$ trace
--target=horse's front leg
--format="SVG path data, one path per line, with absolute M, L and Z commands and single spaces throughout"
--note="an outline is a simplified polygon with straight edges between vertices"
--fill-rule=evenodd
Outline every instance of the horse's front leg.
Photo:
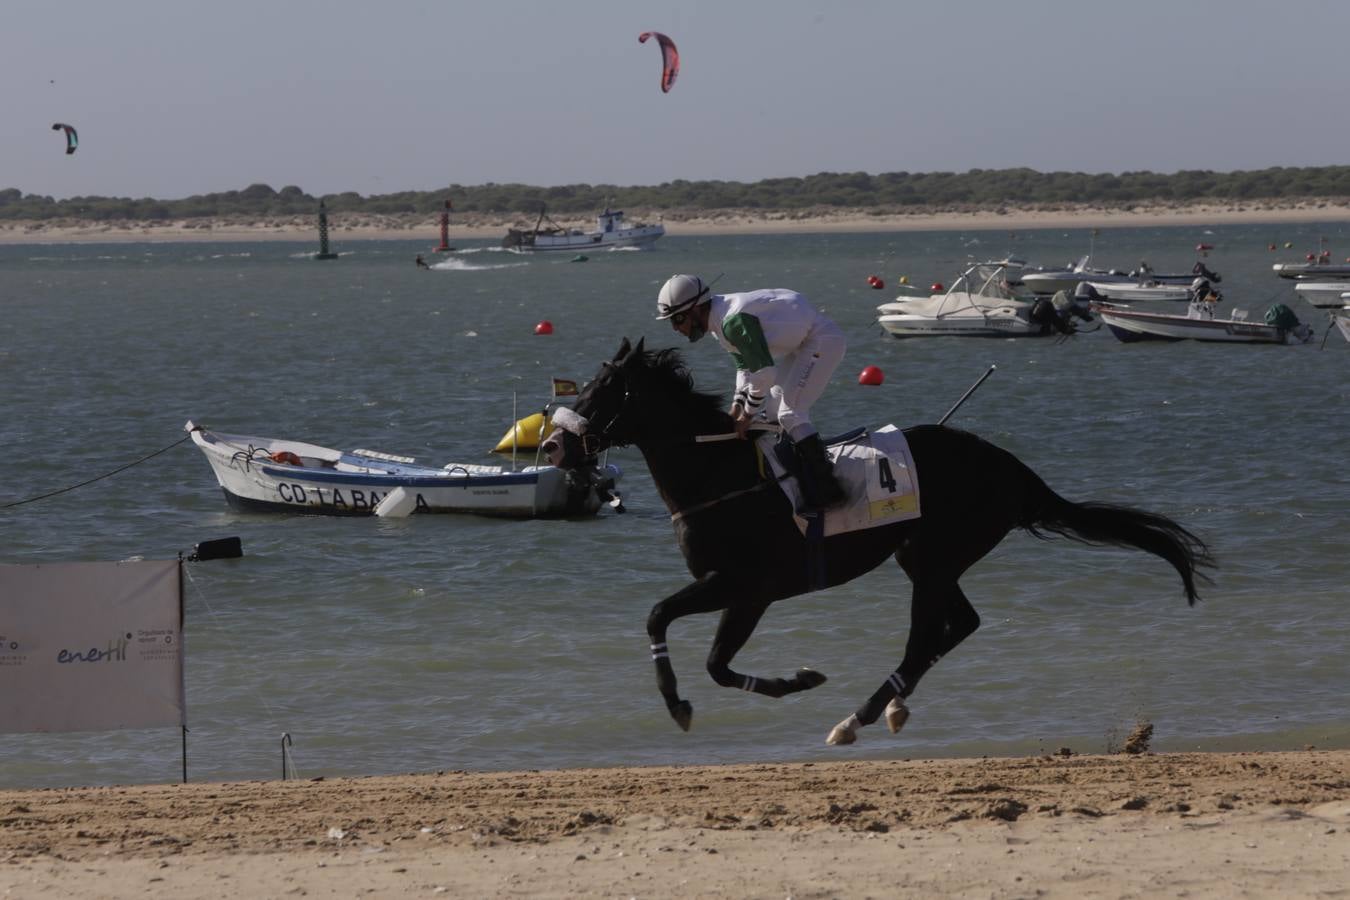
M 726 577 L 715 571 L 709 573 L 672 595 L 657 603 L 650 612 L 647 625 L 658 688 L 672 717 L 683 730 L 688 731 L 692 720 L 692 704 L 679 698 L 676 677 L 668 654 L 667 633 L 669 624 L 679 618 L 692 614 L 713 612 L 726 608 L 736 597 L 734 586 L 730 586 Z

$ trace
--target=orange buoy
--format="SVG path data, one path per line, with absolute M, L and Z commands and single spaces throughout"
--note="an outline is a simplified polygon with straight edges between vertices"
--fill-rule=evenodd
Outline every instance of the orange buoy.
M 534 334 L 539 335 L 551 335 L 553 332 L 553 326 L 551 322 L 547 320 L 543 320 L 534 326 Z
M 303 464 L 299 456 L 291 451 L 284 450 L 271 453 L 270 456 L 271 461 L 278 463 L 296 466 L 302 466 Z
M 939 282 L 935 282 L 929 286 L 932 293 L 942 293 L 945 289 L 943 284 Z
M 863 385 L 875 386 L 883 384 L 884 376 L 880 369 L 873 365 L 868 365 L 860 373 L 858 379 L 858 384 Z

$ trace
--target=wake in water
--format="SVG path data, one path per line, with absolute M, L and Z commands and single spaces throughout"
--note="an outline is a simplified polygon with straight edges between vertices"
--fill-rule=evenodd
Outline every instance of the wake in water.
M 465 259 L 449 258 L 435 263 L 429 267 L 434 270 L 445 271 L 449 270 L 458 271 L 481 271 L 497 269 L 505 269 L 528 266 L 529 262 L 523 261 L 495 264 L 475 264 Z

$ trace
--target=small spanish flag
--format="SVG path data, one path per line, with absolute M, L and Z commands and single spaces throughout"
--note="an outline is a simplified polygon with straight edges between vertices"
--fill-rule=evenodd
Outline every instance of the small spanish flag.
M 553 398 L 578 395 L 578 389 L 575 381 L 555 378 L 553 380 Z

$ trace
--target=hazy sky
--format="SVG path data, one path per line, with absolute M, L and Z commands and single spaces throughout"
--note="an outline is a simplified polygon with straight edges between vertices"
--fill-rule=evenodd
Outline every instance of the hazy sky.
M 178 197 L 262 184 L 296 185 L 313 194 L 353 190 L 365 195 L 488 182 L 656 184 L 676 179 L 754 180 L 821 172 L 958 171 L 1026 166 L 1042 171 L 1221 170 L 1344 164 L 1349 160 L 1350 0 L 1175 0 L 967 2 L 963 0 L 690 0 L 563 3 L 556 0 L 327 0 L 4 0 L 0 82 L 0 185 L 35 194 Z M 660 51 L 636 38 L 645 29 L 667 32 L 681 48 L 682 71 L 671 93 L 659 92 Z M 52 122 L 78 127 L 81 149 L 69 158 Z

